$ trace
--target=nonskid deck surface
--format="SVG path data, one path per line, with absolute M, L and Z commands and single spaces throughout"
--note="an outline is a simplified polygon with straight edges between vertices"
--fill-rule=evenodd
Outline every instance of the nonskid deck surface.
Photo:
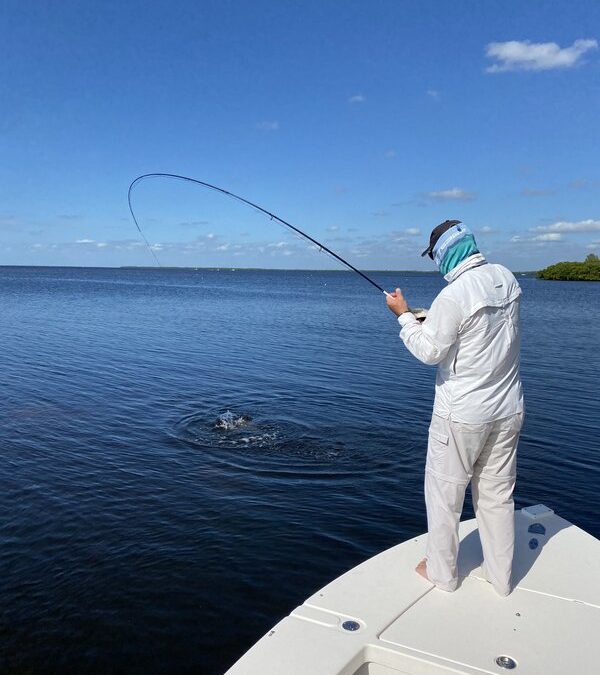
M 480 567 L 482 554 L 475 520 L 461 522 L 459 568 L 462 582 L 455 593 L 442 592 L 414 572 L 415 565 L 424 555 L 426 534 L 405 542 L 370 559 L 328 584 L 280 622 L 228 671 L 226 675 L 414 675 L 506 673 L 509 669 L 498 664 L 497 659 L 515 673 L 530 675 L 593 675 L 600 672 L 600 542 L 543 506 L 523 509 L 516 514 L 516 542 L 513 574 L 516 588 L 508 598 L 500 598 L 482 577 Z

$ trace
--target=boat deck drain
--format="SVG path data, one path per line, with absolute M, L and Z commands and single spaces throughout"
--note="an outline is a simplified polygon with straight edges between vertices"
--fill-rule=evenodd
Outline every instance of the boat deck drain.
M 505 669 L 513 669 L 517 667 L 516 661 L 510 657 L 505 655 L 501 655 L 496 658 L 495 661 L 498 666 Z

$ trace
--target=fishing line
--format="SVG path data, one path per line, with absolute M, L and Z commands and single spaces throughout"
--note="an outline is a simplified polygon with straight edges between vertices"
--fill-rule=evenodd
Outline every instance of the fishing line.
M 133 209 L 132 202 L 132 190 L 138 182 L 148 178 L 170 178 L 196 184 L 207 189 L 215 191 L 240 202 L 266 215 L 271 219 L 288 228 L 317 246 L 319 250 L 326 253 L 359 275 L 385 295 L 389 295 L 383 288 L 368 276 L 329 248 L 295 226 L 260 206 L 223 188 L 192 178 L 180 175 L 168 173 L 147 173 L 139 176 L 132 181 L 128 190 L 128 203 L 130 212 L 137 228 L 158 266 L 160 263 L 153 248 L 148 241 L 140 226 Z

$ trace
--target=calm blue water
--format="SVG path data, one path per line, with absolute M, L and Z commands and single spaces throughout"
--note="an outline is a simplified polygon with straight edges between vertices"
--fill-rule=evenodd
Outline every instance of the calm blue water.
M 0 308 L 2 324 L 0 423 L 0 671 L 11 673 L 221 673 L 271 626 L 322 585 L 364 559 L 426 529 L 422 485 L 427 430 L 432 401 L 434 372 L 408 355 L 382 297 L 352 273 L 0 268 Z M 516 497 L 518 506 L 541 502 L 600 537 L 598 402 L 600 311 L 600 284 L 542 282 L 520 276 L 524 291 L 522 371 L 528 411 L 521 443 Z M 444 282 L 437 276 L 382 272 L 374 276 L 386 287 L 402 286 L 413 306 L 428 306 Z M 213 428 L 216 418 L 227 410 L 253 418 L 245 427 L 229 432 Z

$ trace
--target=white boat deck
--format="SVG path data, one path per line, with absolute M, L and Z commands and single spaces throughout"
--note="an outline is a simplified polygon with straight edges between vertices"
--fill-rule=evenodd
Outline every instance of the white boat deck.
M 532 675 L 594 675 L 600 673 L 600 541 L 540 505 L 516 512 L 516 543 L 513 573 L 515 588 L 511 595 L 502 599 L 482 577 L 479 565 L 483 559 L 475 520 L 460 523 L 461 544 L 459 560 L 461 583 L 456 593 L 442 592 L 414 572 L 415 564 L 424 557 L 425 535 L 402 543 L 362 563 L 321 589 L 272 629 L 229 670 L 226 675 L 414 675 L 505 673 L 509 670 L 497 664 L 498 657 L 510 657 L 515 674 Z

